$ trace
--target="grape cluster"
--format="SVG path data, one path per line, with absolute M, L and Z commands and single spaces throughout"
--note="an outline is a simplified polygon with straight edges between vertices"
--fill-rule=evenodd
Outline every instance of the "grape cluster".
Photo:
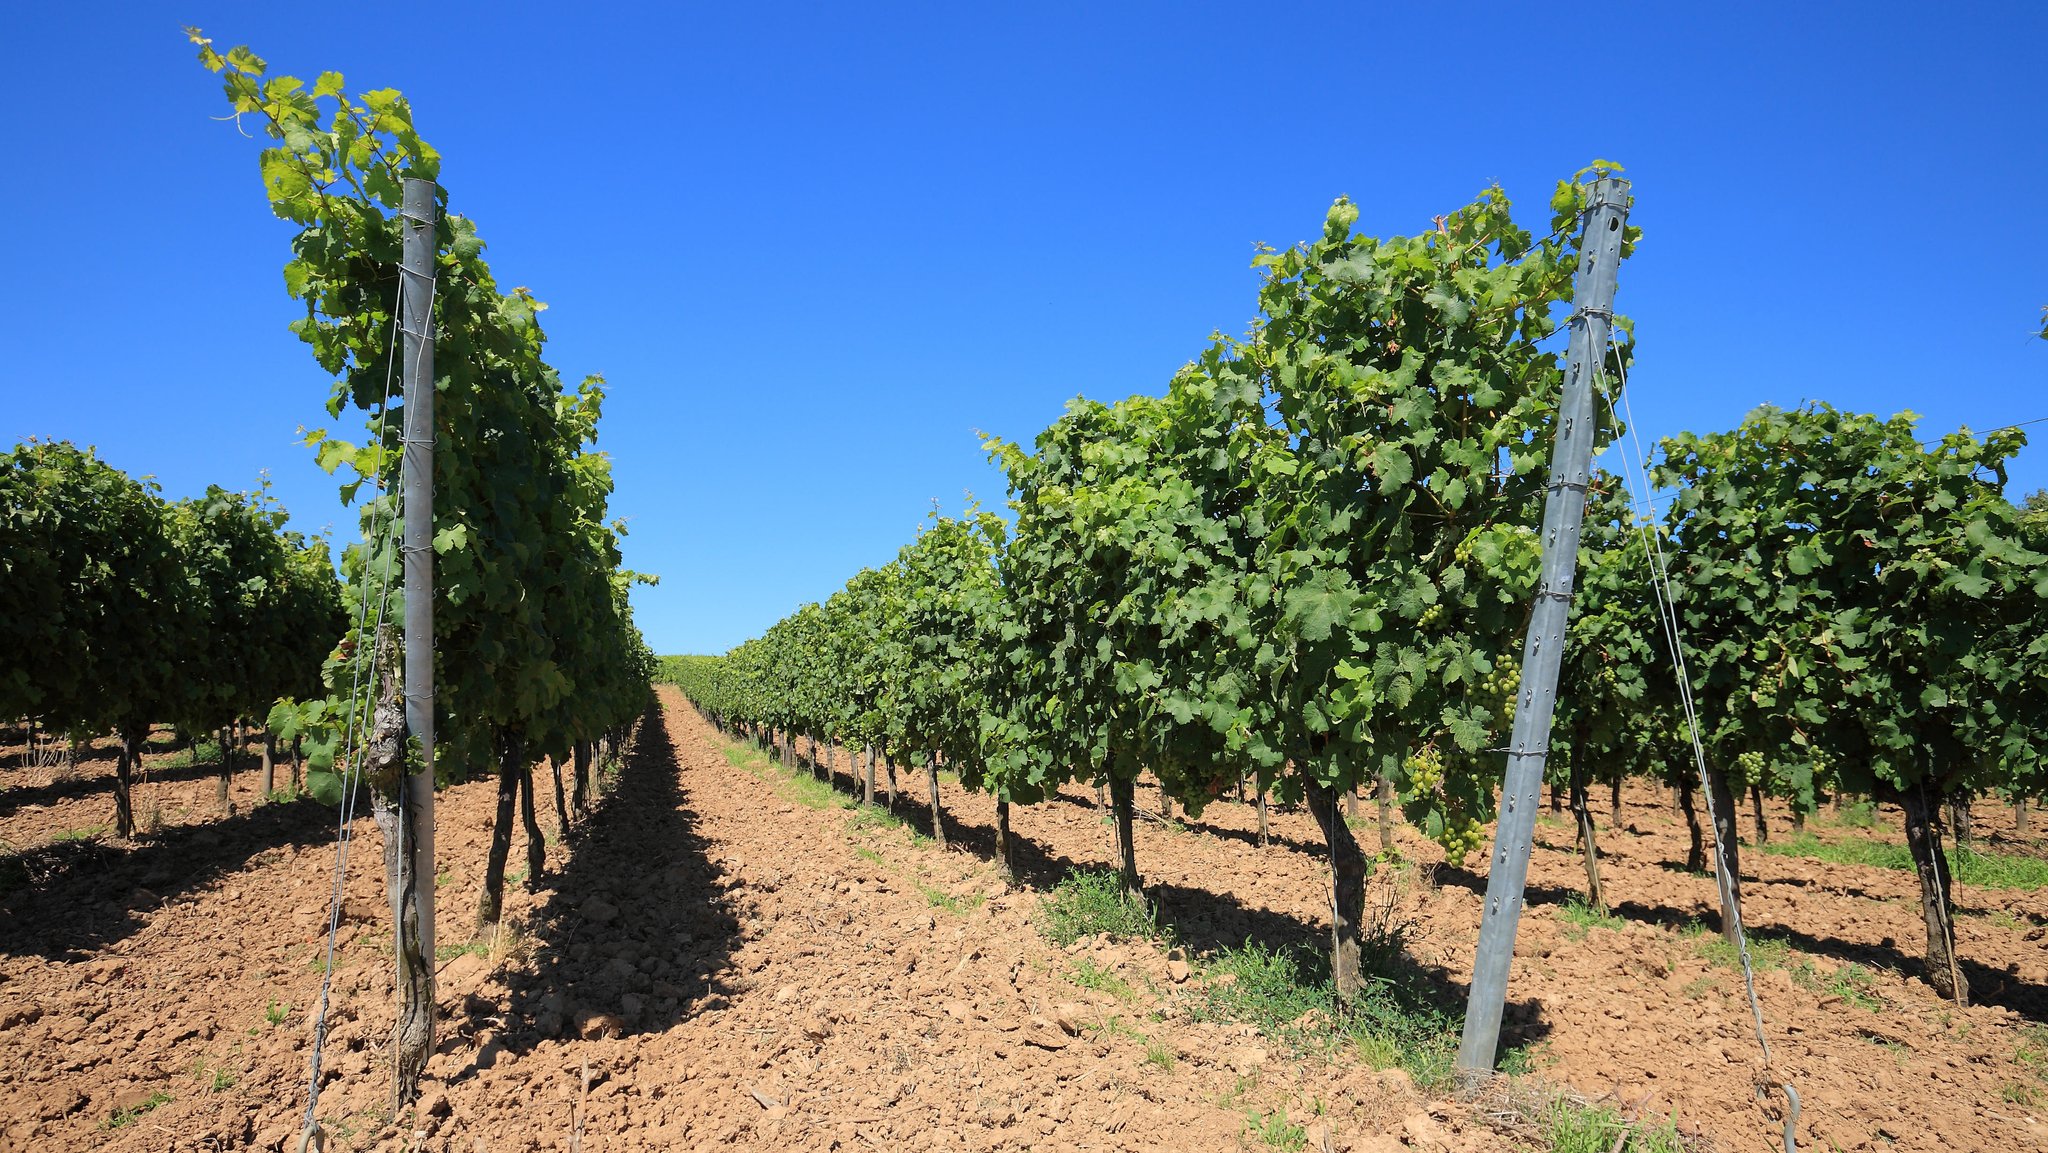
M 1441 752 L 1431 744 L 1415 751 L 1406 759 L 1405 770 L 1410 789 L 1417 798 L 1428 796 L 1441 810 L 1441 831 L 1433 838 L 1445 849 L 1447 861 L 1455 867 L 1461 865 L 1468 854 L 1482 847 L 1481 823 L 1468 815 L 1454 811 L 1442 788 L 1446 766 Z

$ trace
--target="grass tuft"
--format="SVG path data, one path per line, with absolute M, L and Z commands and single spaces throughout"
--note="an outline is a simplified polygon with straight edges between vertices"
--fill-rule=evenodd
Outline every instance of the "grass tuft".
M 1449 1084 L 1461 1025 L 1456 1015 L 1440 1006 L 1438 994 L 1417 973 L 1394 958 L 1399 949 L 1385 945 L 1366 951 L 1365 988 L 1350 1008 L 1339 1008 L 1325 954 L 1311 948 L 1269 948 L 1249 941 L 1241 947 L 1222 950 L 1205 960 L 1201 996 L 1190 1008 L 1195 1019 L 1251 1023 L 1266 1036 L 1299 1053 L 1328 1053 L 1347 1047 L 1375 1068 L 1401 1066 L 1426 1090 Z
M 1269 1148 L 1289 1153 L 1305 1149 L 1307 1142 L 1306 1129 L 1290 1122 L 1284 1109 L 1271 1115 L 1262 1114 L 1256 1111 L 1246 1112 L 1245 1134 Z
M 1123 1001 L 1130 1001 L 1135 995 L 1135 989 L 1111 970 L 1088 957 L 1081 957 L 1071 965 L 1067 979 L 1079 987 L 1105 992 Z
M 1851 836 L 1827 843 L 1808 833 L 1789 840 L 1768 843 L 1755 847 L 1768 855 L 1801 857 L 1839 864 L 1862 865 L 1911 872 L 1915 867 L 1907 845 Z M 2048 860 L 1984 851 L 1966 846 L 1951 846 L 1948 853 L 1951 871 L 1955 881 L 1981 887 L 2030 891 L 2048 886 Z
M 1643 1122 L 1625 1123 L 1615 1110 L 1561 1098 L 1553 1103 L 1542 1124 L 1543 1135 L 1552 1153 L 1684 1153 L 1684 1144 L 1672 1122 L 1649 1128 Z
M 1569 898 L 1557 913 L 1565 926 L 1564 932 L 1568 938 L 1575 941 L 1584 940 L 1593 928 L 1620 930 L 1628 925 L 1625 920 L 1606 911 L 1586 904 L 1582 898 L 1575 895 Z
M 986 899 L 985 895 L 977 893 L 964 897 L 957 897 L 939 888 L 920 884 L 917 887 L 930 906 L 940 909 L 954 915 L 964 916 L 980 906 Z
M 131 1124 L 149 1112 L 171 1101 L 172 1097 L 167 1093 L 160 1091 L 154 1091 L 145 1100 L 132 1107 L 115 1111 L 101 1124 L 101 1128 L 110 1130 L 123 1128 Z
M 1041 935 L 1063 949 L 1084 937 L 1104 935 L 1114 940 L 1152 939 L 1162 935 L 1157 922 L 1148 911 L 1123 893 L 1118 875 L 1109 869 L 1071 870 L 1041 902 L 1037 922 Z

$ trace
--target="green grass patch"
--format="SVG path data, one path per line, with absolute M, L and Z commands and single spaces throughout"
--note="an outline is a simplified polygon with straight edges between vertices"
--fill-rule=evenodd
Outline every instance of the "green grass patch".
M 1332 1053 L 1347 1049 L 1374 1068 L 1401 1067 L 1426 1090 L 1448 1084 L 1462 1024 L 1458 1016 L 1440 1005 L 1438 993 L 1399 960 L 1399 933 L 1365 951 L 1365 986 L 1352 1007 L 1339 1008 L 1324 952 L 1310 948 L 1269 948 L 1253 942 L 1217 952 L 1204 961 L 1202 991 L 1189 1010 L 1196 1020 L 1252 1023 L 1267 1037 L 1298 1053 Z
M 1871 829 L 1877 825 L 1877 807 L 1874 801 L 1864 800 L 1847 804 L 1828 818 L 1830 823 L 1844 827 Z
M 217 766 L 220 760 L 220 747 L 217 741 L 209 740 L 198 741 L 193 747 L 178 750 L 162 767 L 167 768 L 185 768 L 203 764 Z
M 1684 1153 L 1684 1145 L 1672 1121 L 1653 1127 L 1639 1121 L 1632 1124 L 1625 1122 L 1614 1109 L 1564 1100 L 1553 1103 L 1542 1121 L 1544 1137 L 1552 1153 Z
M 856 855 L 878 866 L 886 868 L 887 863 L 880 853 L 865 845 L 857 845 L 854 850 Z
M 1780 938 L 1754 933 L 1745 936 L 1752 967 L 1756 971 L 1785 968 L 1791 964 L 1794 951 L 1788 942 Z M 1718 934 L 1707 934 L 1703 931 L 1697 940 L 1696 947 L 1703 958 L 1716 966 L 1739 971 L 1741 967 L 1740 955 L 1737 949 Z
M 1585 939 L 1593 928 L 1616 930 L 1625 928 L 1627 923 L 1624 919 L 1589 905 L 1581 897 L 1573 896 L 1558 910 L 1558 916 L 1565 926 L 1564 931 L 1568 938 L 1575 941 Z
M 1067 980 L 1080 987 L 1105 992 L 1123 1001 L 1131 1000 L 1135 995 L 1135 989 L 1111 970 L 1088 957 L 1081 957 L 1068 968 Z
M 223 1067 L 215 1065 L 208 1065 L 203 1059 L 195 1065 L 194 1075 L 202 1084 L 207 1092 L 216 1093 L 224 1092 L 233 1087 L 238 1081 L 237 1075 Z
M 1177 1064 L 1177 1054 L 1171 1046 L 1157 1042 L 1147 1042 L 1144 1063 L 1166 1073 L 1173 1073 Z
M 1811 960 L 1803 959 L 1789 969 L 1795 984 L 1812 991 L 1840 997 L 1848 1003 L 1873 1012 L 1883 1011 L 1885 1003 L 1875 990 L 1874 975 L 1862 966 L 1851 963 L 1844 964 L 1825 976 L 1819 973 Z
M 90 826 L 60 831 L 52 837 L 52 842 L 76 842 L 94 839 L 104 832 L 108 826 L 104 824 L 96 824 Z
M 1062 949 L 1085 937 L 1103 934 L 1114 940 L 1152 939 L 1162 934 L 1157 922 L 1141 904 L 1124 895 L 1117 872 L 1105 869 L 1071 870 L 1041 902 L 1036 924 L 1041 934 Z
M 1121 1017 L 1111 1016 L 1107 1020 L 1088 1026 L 1098 1039 L 1113 1038 L 1121 1038 L 1145 1044 L 1151 1043 L 1149 1037 L 1134 1026 L 1124 1021 Z
M 293 1007 L 288 1003 L 282 1003 L 273 999 L 268 1002 L 264 1011 L 264 1021 L 271 1026 L 277 1026 L 282 1024 L 288 1019 Z
M 157 1091 L 151 1093 L 145 1100 L 129 1108 L 116 1110 L 101 1124 L 101 1128 L 110 1130 L 123 1128 L 133 1123 L 149 1112 L 171 1101 L 172 1097 L 168 1093 Z
M 1290 1153 L 1305 1149 L 1307 1142 L 1306 1128 L 1291 1122 L 1284 1109 L 1269 1115 L 1253 1111 L 1246 1112 L 1244 1135 L 1268 1148 Z
M 972 894 L 966 897 L 957 897 L 938 888 L 919 884 L 918 889 L 932 907 L 941 909 L 951 914 L 963 916 L 980 906 L 987 899 L 981 894 Z
M 465 954 L 487 957 L 489 953 L 489 944 L 478 941 L 466 943 L 438 945 L 435 950 L 437 961 L 444 962 Z
M 1979 850 L 1969 846 L 1951 846 L 1948 852 L 1951 874 L 1956 882 L 1991 888 L 2031 891 L 2048 886 L 2048 860 Z M 1908 846 L 1861 837 L 1848 837 L 1826 843 L 1808 833 L 1786 841 L 1773 842 L 1755 847 L 1767 855 L 1803 857 L 1838 864 L 1860 865 L 1912 872 L 1915 868 Z

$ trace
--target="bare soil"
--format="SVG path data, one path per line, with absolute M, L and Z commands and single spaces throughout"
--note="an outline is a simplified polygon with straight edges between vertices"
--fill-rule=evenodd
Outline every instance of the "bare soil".
M 666 688 L 664 720 L 643 725 L 610 794 L 550 859 L 535 891 L 509 891 L 506 933 L 464 948 L 487 842 L 494 787 L 487 781 L 448 789 L 439 809 L 442 1038 L 420 1109 L 388 1124 L 389 940 L 377 834 L 364 819 L 349 859 L 319 1110 L 335 1149 L 701 1149 L 1226 1149 L 1292 1145 L 1357 1151 L 1514 1149 L 1473 1107 L 1421 1095 L 1399 1071 L 1377 1072 L 1356 1057 L 1298 1059 L 1248 1026 L 1198 1022 L 1188 1012 L 1204 951 L 1245 941 L 1316 941 L 1327 929 L 1327 885 L 1315 824 L 1304 812 L 1274 811 L 1271 846 L 1257 847 L 1251 808 L 1222 802 L 1191 822 L 1140 821 L 1138 859 L 1195 972 L 1149 942 L 1053 947 L 1032 926 L 1042 895 L 1070 868 L 1110 862 L 1110 832 L 1083 791 L 1013 813 L 1021 883 L 997 877 L 990 801 L 945 785 L 950 850 L 843 809 L 806 807 L 786 784 L 735 769 L 727 743 Z M 111 840 L 111 749 L 90 749 L 72 776 L 18 769 L 20 747 L 0 749 L 0 945 L 0 1150 L 297 1148 L 334 867 L 334 813 L 307 800 L 259 804 L 253 771 L 237 775 L 234 816 L 218 813 L 211 767 L 153 770 L 136 803 L 158 826 L 132 846 Z M 2048 1052 L 2048 894 L 1961 888 L 1960 951 L 1979 1004 L 1954 1010 L 1919 980 L 1922 935 L 1912 874 L 1745 852 L 1745 912 L 1761 938 L 1759 991 L 1777 1075 L 1798 1085 L 1802 1149 L 2032 1149 L 2047 1143 L 2048 1083 L 2035 1053 Z M 1512 983 L 1508 1042 L 1525 1046 L 1541 1077 L 1644 1117 L 1670 1117 L 1725 1151 L 1774 1148 L 1783 1098 L 1754 1091 L 1762 1066 L 1738 973 L 1712 958 L 1713 881 L 1684 872 L 1685 827 L 1653 789 L 1630 790 L 1618 829 L 1602 818 L 1603 875 L 1618 919 L 1584 927 L 1561 915 L 1584 876 L 1568 821 L 1545 816 Z M 1483 874 L 1450 868 L 1405 825 L 1398 831 L 1410 868 L 1383 867 L 1373 886 L 1410 930 L 1412 955 L 1456 993 L 1475 939 Z M 1976 836 L 1995 850 L 2043 853 L 2043 839 L 2016 836 L 2010 810 L 1979 804 Z M 922 773 L 905 774 L 899 812 L 924 829 Z M 1893 813 L 1868 832 L 1813 822 L 1817 835 L 1899 838 Z M 1074 983 L 1084 960 L 1129 986 L 1119 994 Z M 543 772 L 542 826 L 555 830 Z

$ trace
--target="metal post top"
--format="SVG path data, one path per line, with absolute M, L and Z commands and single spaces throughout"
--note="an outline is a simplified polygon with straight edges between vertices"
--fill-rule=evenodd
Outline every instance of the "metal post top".
M 1591 212 L 1604 208 L 1617 208 L 1625 211 L 1631 206 L 1631 182 L 1627 179 L 1610 175 L 1601 177 L 1595 181 L 1589 199 L 1587 211 Z
M 401 212 L 402 216 L 421 223 L 431 222 L 435 217 L 437 185 L 434 181 L 417 177 L 407 177 L 404 181 Z

